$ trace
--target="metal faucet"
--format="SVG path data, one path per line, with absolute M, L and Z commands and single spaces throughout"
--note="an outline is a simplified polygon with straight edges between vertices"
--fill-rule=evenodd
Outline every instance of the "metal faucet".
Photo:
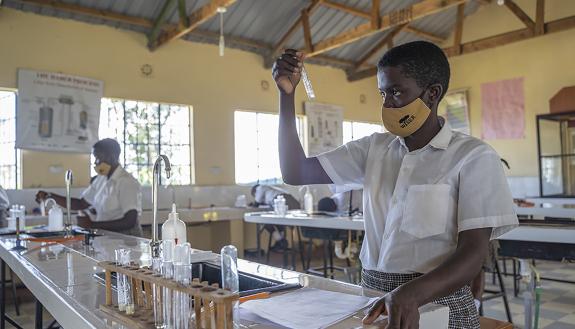
M 66 192 L 66 204 L 67 212 L 66 221 L 64 227 L 65 234 L 66 238 L 71 236 L 72 229 L 71 231 L 72 226 L 71 213 L 71 186 L 73 183 L 73 174 L 72 170 L 68 169 L 65 174 Z
M 158 238 L 157 211 L 158 187 L 161 175 L 160 169 L 160 165 L 163 159 L 165 167 L 166 177 L 170 179 L 171 166 L 170 162 L 167 156 L 163 155 L 159 155 L 154 164 L 153 171 L 152 197 L 153 207 L 152 241 L 150 242 L 151 254 L 152 257 L 160 257 L 160 246 L 161 242 Z

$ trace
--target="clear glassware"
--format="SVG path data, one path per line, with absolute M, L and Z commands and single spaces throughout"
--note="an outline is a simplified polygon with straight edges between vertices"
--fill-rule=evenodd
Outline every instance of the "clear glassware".
M 221 250 L 221 258 L 222 288 L 226 289 L 234 293 L 239 293 L 239 279 L 237 265 L 237 248 L 232 245 L 226 245 Z M 234 324 L 226 324 L 227 327 L 236 327 L 236 320 L 239 326 L 239 304 L 237 300 L 233 305 L 233 314 Z
M 153 309 L 155 326 L 156 329 L 161 329 L 165 328 L 163 311 L 162 296 L 162 290 L 160 286 L 154 284 L 152 285 L 153 305 L 152 304 Z M 162 257 L 152 257 L 152 269 L 155 274 L 162 275 L 162 266 L 163 262 Z
M 117 293 L 118 307 L 120 311 L 125 311 L 126 304 L 125 295 L 125 289 L 124 285 L 125 279 L 125 275 L 118 273 L 117 274 L 116 278 L 117 288 Z M 116 249 L 115 252 L 115 260 L 117 265 L 122 265 L 123 263 L 123 257 L 124 249 Z
M 123 286 L 124 290 L 125 310 L 126 314 L 130 315 L 135 313 L 135 307 L 133 297 L 133 290 L 132 283 L 128 276 L 123 275 L 123 279 L 124 281 Z M 122 265 L 129 266 L 131 262 L 131 250 L 125 248 L 122 253 Z
M 162 240 L 162 255 L 163 259 L 162 266 L 162 274 L 164 278 L 169 279 L 173 279 L 173 257 L 174 245 L 175 245 L 173 240 Z M 173 328 L 174 324 L 173 311 L 173 292 L 171 289 L 164 287 L 162 293 L 163 308 L 163 312 L 164 324 L 166 328 Z
M 186 244 L 176 245 L 174 253 L 174 279 L 179 283 L 185 286 L 191 285 L 192 279 L 191 249 L 189 243 L 184 243 Z M 174 323 L 176 329 L 189 329 L 191 310 L 191 303 L 190 296 L 186 294 L 178 292 L 174 292 Z

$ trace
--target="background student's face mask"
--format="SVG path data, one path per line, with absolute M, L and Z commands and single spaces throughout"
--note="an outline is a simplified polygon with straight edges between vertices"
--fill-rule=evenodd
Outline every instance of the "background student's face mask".
M 94 166 L 94 169 L 98 175 L 106 176 L 110 173 L 111 169 L 111 165 L 105 162 L 100 162 Z
M 382 120 L 385 128 L 393 134 L 402 137 L 406 137 L 411 135 L 421 127 L 430 115 L 431 111 L 427 105 L 418 97 L 410 103 L 400 108 L 388 108 L 382 105 Z

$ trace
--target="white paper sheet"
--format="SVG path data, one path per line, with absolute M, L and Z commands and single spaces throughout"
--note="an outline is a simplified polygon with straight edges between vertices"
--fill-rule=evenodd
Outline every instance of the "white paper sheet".
M 342 320 L 354 314 L 358 311 L 365 308 L 377 299 L 334 292 L 310 288 L 303 288 L 293 292 L 266 299 L 248 301 L 240 305 L 240 308 L 251 312 L 274 323 L 280 324 L 285 327 L 299 329 L 325 328 Z

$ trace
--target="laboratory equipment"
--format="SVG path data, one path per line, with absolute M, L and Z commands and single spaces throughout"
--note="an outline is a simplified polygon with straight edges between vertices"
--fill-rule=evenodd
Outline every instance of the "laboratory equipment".
M 149 269 L 136 266 L 125 266 L 119 265 L 114 262 L 104 261 L 96 264 L 104 269 L 105 285 L 105 304 L 99 306 L 100 310 L 120 324 L 132 328 L 149 328 L 150 324 L 154 322 L 153 313 L 146 308 L 145 298 L 135 298 L 134 303 L 134 314 L 130 315 L 120 311 L 114 303 L 112 281 L 112 272 L 125 275 L 129 282 L 136 282 L 136 287 L 141 286 L 148 287 L 153 284 L 162 288 L 168 288 L 193 298 L 194 302 L 193 313 L 194 319 L 204 318 L 204 321 L 194 321 L 195 328 L 200 329 L 209 328 L 224 329 L 233 327 L 233 311 L 232 304 L 239 300 L 239 294 L 220 288 L 216 284 L 210 285 L 206 282 L 201 282 L 195 278 L 189 285 L 178 284 L 175 280 L 159 276 Z M 190 306 L 182 316 L 188 317 L 193 311 Z M 166 324 L 161 328 L 169 328 Z
M 174 249 L 174 279 L 180 284 L 184 286 L 189 286 L 192 281 L 191 247 L 189 243 L 176 245 Z M 174 316 L 174 327 L 177 329 L 188 329 L 190 320 L 190 309 L 191 303 L 190 296 L 182 292 L 174 291 L 174 308 L 173 312 Z
M 28 249 L 24 245 L 23 247 L 20 237 L 20 231 L 24 229 L 25 225 L 25 205 L 16 205 L 11 208 L 10 212 L 14 223 L 15 221 L 16 239 L 16 245 L 10 250 L 16 251 L 20 251 Z
M 304 66 L 302 66 L 301 69 L 301 76 L 304 86 L 307 95 L 310 100 L 314 100 L 316 96 L 315 95 L 311 82 L 307 74 L 307 72 Z
M 160 329 L 165 328 L 163 320 L 163 315 L 162 292 L 162 287 L 154 283 L 152 286 L 152 304 L 154 320 L 155 328 Z M 152 270 L 155 275 L 161 276 L 162 272 L 162 259 L 159 255 L 158 257 L 152 257 Z
M 306 186 L 306 191 L 304 195 L 304 208 L 305 212 L 309 214 L 313 213 L 314 207 L 313 195 L 311 193 L 309 189 L 309 186 Z
M 163 160 L 165 165 L 165 169 L 167 178 L 170 178 L 171 166 L 168 157 L 164 155 L 159 155 L 154 164 L 153 171 L 152 197 L 153 209 L 152 239 L 150 243 L 151 253 L 152 258 L 160 257 L 160 245 L 161 243 L 158 238 L 157 209 L 158 191 L 158 187 L 161 176 L 160 175 L 160 165 Z
M 120 311 L 125 311 L 126 307 L 125 289 L 124 284 L 125 283 L 124 274 L 118 273 L 117 276 L 117 299 L 118 307 Z M 115 252 L 115 260 L 118 265 L 123 265 L 123 255 L 124 249 L 116 249 Z
M 175 245 L 187 243 L 187 232 L 186 225 L 183 221 L 179 219 L 175 202 L 172 205 L 172 211 L 169 215 L 169 218 L 163 223 L 162 228 L 162 239 L 167 240 L 173 240 Z
M 173 280 L 174 269 L 173 264 L 174 240 L 162 240 L 162 276 L 166 279 Z M 169 287 L 164 287 L 162 291 L 163 311 L 163 322 L 166 328 L 173 328 L 174 323 L 173 314 L 173 296 L 172 291 Z
M 71 237 L 72 233 L 71 207 L 71 187 L 73 183 L 73 174 L 72 170 L 68 169 L 66 172 L 65 176 L 66 190 L 66 204 L 67 212 L 66 221 L 64 225 L 65 237 Z
M 226 245 L 221 250 L 221 260 L 222 282 L 222 288 L 226 289 L 233 293 L 239 293 L 239 278 L 237 264 L 237 248 L 232 245 Z M 239 319 L 239 302 L 235 301 L 232 305 L 233 309 L 232 311 L 234 319 Z M 228 326 L 225 328 L 234 328 L 233 323 L 228 323 Z
M 48 227 L 49 231 L 60 231 L 64 228 L 63 217 L 63 212 L 61 207 L 56 203 L 54 199 L 50 198 L 43 202 L 44 205 L 44 202 L 46 207 L 52 201 L 52 206 L 48 213 Z
M 273 208 L 276 215 L 283 216 L 285 216 L 287 212 L 287 206 L 286 201 L 283 195 L 278 195 L 274 200 Z
M 123 293 L 125 305 L 125 311 L 128 316 L 135 313 L 135 307 L 133 297 L 133 293 L 132 289 L 133 289 L 131 280 L 126 275 L 122 275 L 123 283 L 122 285 L 124 290 Z M 131 263 L 131 251 L 128 249 L 122 249 L 121 254 L 121 262 L 123 266 L 129 266 Z

